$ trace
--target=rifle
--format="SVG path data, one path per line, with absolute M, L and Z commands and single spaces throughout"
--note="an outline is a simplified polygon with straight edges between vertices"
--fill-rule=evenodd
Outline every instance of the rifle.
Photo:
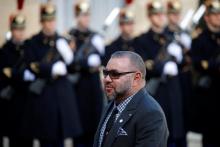
M 85 40 L 84 42 L 79 48 L 76 52 L 74 57 L 75 63 L 75 67 L 76 71 L 82 70 L 81 69 L 80 65 L 79 67 L 81 61 L 85 60 L 90 54 L 96 52 L 96 48 L 94 46 L 91 41 L 95 34 L 96 33 L 91 33 Z
M 112 10 L 106 18 L 104 22 L 103 29 L 105 32 L 109 27 L 119 14 L 120 12 L 120 8 L 116 7 L 113 9 Z
M 154 63 L 155 64 L 159 62 L 166 62 L 171 60 L 175 60 L 174 59 L 167 51 L 167 47 L 170 42 L 166 36 L 164 34 L 162 41 L 157 34 L 156 36 L 155 34 L 154 39 L 155 40 L 160 44 L 161 44 L 161 49 L 160 47 L 159 52 L 155 58 Z M 156 77 L 150 78 L 148 82 L 147 81 L 147 85 L 146 88 L 149 93 L 153 95 L 157 92 L 156 91 L 158 88 L 161 82 L 166 82 L 167 80 L 167 76 L 163 74 L 159 77 Z M 148 63 L 148 59 L 145 63 L 145 65 L 147 61 Z
M 37 78 L 36 80 L 29 85 L 29 91 L 37 95 L 40 95 L 48 82 L 51 82 L 55 80 L 53 78 L 47 79 Z M 40 62 L 41 63 L 50 63 L 54 61 L 57 61 L 61 57 L 57 50 L 56 50 L 55 46 L 50 46 L 50 48 L 44 56 Z
M 85 38 L 82 45 L 80 46 L 79 47 L 75 53 L 74 60 L 74 61 L 69 68 L 71 70 L 72 74 L 68 74 L 67 79 L 72 83 L 77 83 L 80 77 L 80 72 L 83 71 L 89 72 L 92 73 L 96 72 L 100 69 L 97 67 L 89 67 L 89 70 L 88 67 L 84 68 L 84 66 L 81 66 L 84 61 L 87 60 L 88 56 L 92 54 L 92 53 L 96 53 L 97 51 L 96 47 L 93 45 L 92 40 L 93 38 L 96 34 L 92 32 Z

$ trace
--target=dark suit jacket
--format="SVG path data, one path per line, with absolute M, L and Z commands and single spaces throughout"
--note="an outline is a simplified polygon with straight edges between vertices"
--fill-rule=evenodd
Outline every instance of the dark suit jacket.
M 162 109 L 159 105 L 147 92 L 144 87 L 136 94 L 134 96 L 125 109 L 121 114 L 113 126 L 109 133 L 105 143 L 101 147 L 166 147 L 167 145 L 168 133 L 169 135 L 165 116 Z M 106 109 L 105 108 L 104 114 L 101 119 L 98 129 L 96 133 L 94 143 L 94 147 L 98 147 L 99 137 L 101 128 L 106 117 L 111 109 L 114 102 L 110 102 Z M 124 132 L 120 130 L 126 131 Z

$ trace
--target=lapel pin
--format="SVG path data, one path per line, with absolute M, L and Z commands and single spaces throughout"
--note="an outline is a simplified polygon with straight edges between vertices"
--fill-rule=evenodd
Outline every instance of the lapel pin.
M 131 112 L 129 115 L 130 116 L 132 116 Z
M 120 118 L 119 123 L 122 123 L 123 121 L 123 119 L 121 119 Z

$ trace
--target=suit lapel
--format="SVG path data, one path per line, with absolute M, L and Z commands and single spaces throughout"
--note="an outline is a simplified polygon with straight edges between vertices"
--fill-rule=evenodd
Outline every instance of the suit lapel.
M 94 138 L 95 138 L 94 145 L 94 147 L 98 147 L 98 143 L 101 129 L 103 124 L 105 120 L 105 119 L 110 111 L 112 107 L 112 106 L 114 103 L 112 100 L 107 106 L 105 110 L 104 109 L 103 114 L 101 118 L 98 126 L 97 131 Z
M 117 135 L 119 128 L 124 126 L 128 120 L 132 117 L 135 112 L 135 109 L 131 111 L 126 111 L 122 112 L 122 113 L 113 126 L 110 132 L 109 133 L 108 137 L 106 141 L 106 146 L 104 147 L 111 147 L 112 145 L 112 144 L 117 136 Z
M 143 99 L 143 94 L 146 92 L 143 87 L 143 89 L 142 89 L 136 94 L 134 96 L 125 109 L 121 114 L 113 126 L 111 130 L 108 135 L 108 137 L 106 141 L 105 147 L 111 147 L 112 145 L 112 144 L 117 136 L 119 128 L 124 126 L 131 117 L 135 114 L 136 110 L 137 107 L 141 99 L 142 97 Z

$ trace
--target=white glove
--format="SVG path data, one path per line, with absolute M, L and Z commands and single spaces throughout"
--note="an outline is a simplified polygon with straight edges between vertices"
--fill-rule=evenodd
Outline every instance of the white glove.
M 55 76 L 63 76 L 67 74 L 67 69 L 65 63 L 61 61 L 57 61 L 57 62 L 53 64 L 52 69 L 52 74 L 53 78 Z
M 191 48 L 192 38 L 186 33 L 181 33 L 179 37 L 180 37 L 180 41 L 179 39 L 180 42 L 184 47 L 185 48 L 189 50 Z
M 57 49 L 60 54 L 64 60 L 67 65 L 70 65 L 68 64 L 72 63 L 73 59 L 74 59 L 73 52 L 70 47 L 66 40 L 62 38 L 61 38 L 57 40 L 56 43 Z
M 87 62 L 88 60 L 88 65 L 92 67 L 97 67 L 101 65 L 101 60 L 99 55 L 95 54 L 91 54 L 91 56 L 90 54 L 88 58 Z
M 34 74 L 32 72 L 27 69 L 25 69 L 23 76 L 23 80 L 26 81 L 34 81 L 36 78 Z
M 178 73 L 178 68 L 176 63 L 172 61 L 168 61 L 164 66 L 163 70 L 163 74 L 172 76 L 176 76 Z
M 168 53 L 176 58 L 177 62 L 180 63 L 182 61 L 183 57 L 182 49 L 177 43 L 173 42 L 169 44 L 167 48 Z
M 99 52 L 101 55 L 104 55 L 105 51 L 105 46 L 103 38 L 99 35 L 97 35 L 97 34 L 93 36 L 91 40 L 91 42 L 94 46 Z

